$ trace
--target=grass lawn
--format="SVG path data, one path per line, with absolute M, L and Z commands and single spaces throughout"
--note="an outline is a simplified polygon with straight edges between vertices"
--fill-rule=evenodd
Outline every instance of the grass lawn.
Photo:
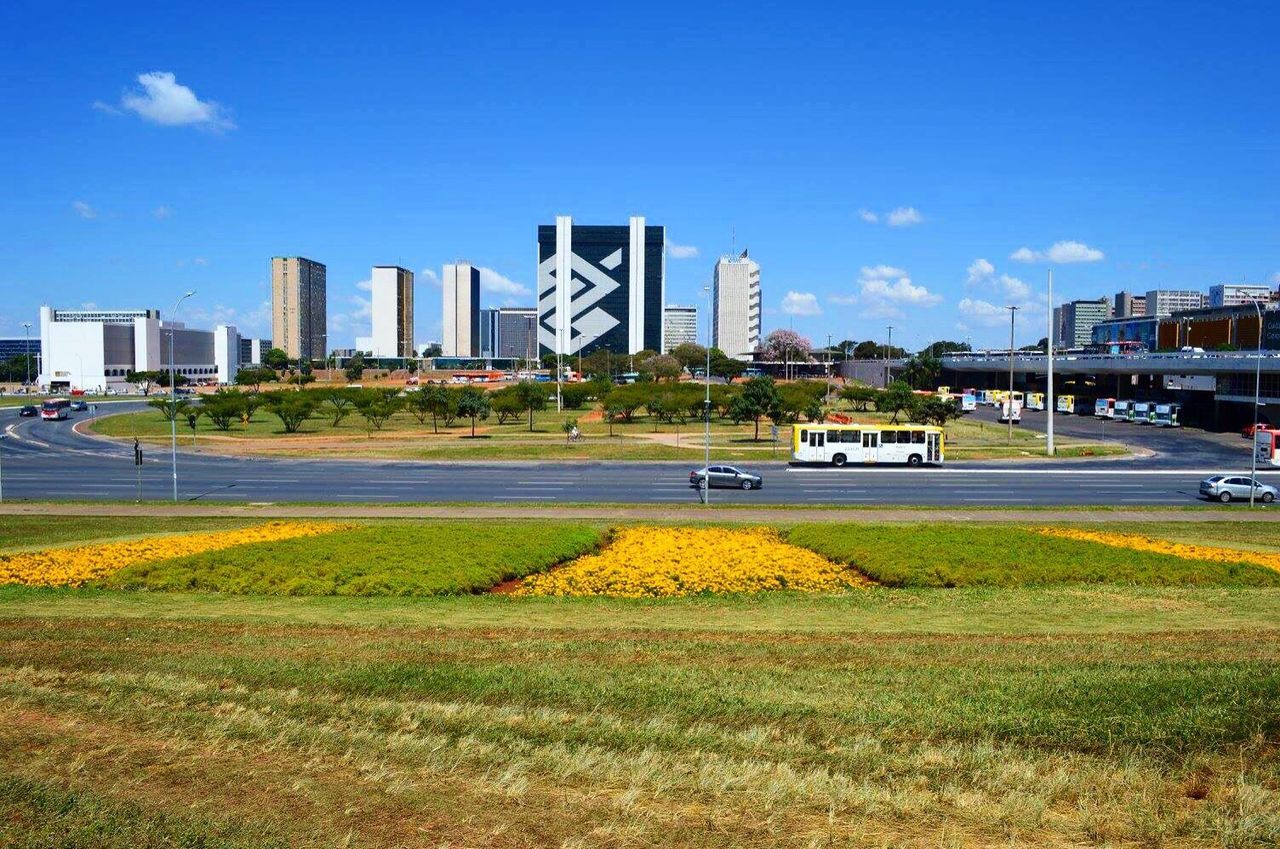
M 0 592 L 0 845 L 206 846 L 882 846 L 1264 846 L 1280 839 L 1280 630 L 1280 592 L 1274 589 L 1108 588 L 870 590 L 856 595 L 639 602 L 481 597 L 430 599 L 306 599 L 21 589 Z
M 501 459 L 696 460 L 703 446 L 703 429 L 695 422 L 678 426 L 638 414 L 632 423 L 615 423 L 611 429 L 606 422 L 590 419 L 591 410 L 538 412 L 533 433 L 522 419 L 499 425 L 495 417 L 479 424 L 477 432 L 483 439 L 463 439 L 470 434 L 470 423 L 459 420 L 438 434 L 405 411 L 394 415 L 381 430 L 370 431 L 361 417 L 351 413 L 336 426 L 322 415 L 309 420 L 298 434 L 285 434 L 278 420 L 262 409 L 248 425 L 236 423 L 224 432 L 202 417 L 197 423 L 196 437 L 200 450 L 231 453 L 255 453 L 288 456 L 364 456 L 407 459 Z M 948 452 L 953 459 L 984 459 L 1043 453 L 1043 440 L 1030 431 L 1015 428 L 1009 443 L 1005 428 L 964 417 L 947 425 Z M 790 458 L 791 426 L 780 426 L 778 446 L 771 443 L 769 421 L 761 420 L 761 441 L 754 441 L 754 426 L 717 419 L 712 424 L 712 444 L 719 459 L 740 461 Z M 167 440 L 170 426 L 159 411 L 150 410 L 99 417 L 92 427 L 95 432 L 119 439 Z M 1127 453 L 1119 444 L 1059 439 L 1059 457 L 1110 456 Z M 576 418 L 586 440 L 570 446 L 561 429 L 561 422 Z M 888 414 L 866 412 L 853 414 L 861 422 L 888 421 Z M 184 446 L 190 444 L 191 431 L 183 425 Z

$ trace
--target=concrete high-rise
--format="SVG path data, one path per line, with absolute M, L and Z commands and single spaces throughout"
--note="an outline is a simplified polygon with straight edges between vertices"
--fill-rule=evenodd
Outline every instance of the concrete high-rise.
M 414 356 L 414 302 L 413 297 L 414 273 L 398 266 L 376 266 L 372 269 L 371 286 L 372 343 L 371 348 L 374 357 L 389 358 L 404 358 Z
M 1149 290 L 1145 296 L 1146 316 L 1165 317 L 1169 316 L 1176 312 L 1205 308 L 1208 304 L 1208 299 L 1206 295 L 1194 290 Z
M 322 361 L 327 357 L 327 286 L 325 265 L 302 257 L 272 257 L 272 341 L 292 359 Z
M 1114 318 L 1142 317 L 1146 315 L 1146 298 L 1142 295 L 1135 295 L 1127 291 L 1121 291 L 1115 294 L 1114 313 Z
M 444 266 L 442 279 L 443 287 L 443 332 L 442 355 L 446 357 L 479 357 L 481 337 L 479 298 L 479 270 L 468 263 L 456 263 Z
M 1218 284 L 1210 287 L 1207 306 L 1212 308 L 1244 305 L 1255 301 L 1266 304 L 1274 290 L 1266 285 L 1242 284 Z
M 1111 303 L 1104 297 L 1096 300 L 1078 300 L 1069 302 L 1054 309 L 1055 325 L 1057 338 L 1055 345 L 1067 348 L 1082 348 L 1092 342 L 1092 330 L 1095 325 L 1112 317 Z
M 682 344 L 698 342 L 698 323 L 696 306 L 667 305 L 664 309 L 664 348 L 662 353 L 667 353 Z
M 721 257 L 715 266 L 713 286 L 712 318 L 713 322 L 713 345 L 729 357 L 748 361 L 760 343 L 761 317 L 761 296 L 760 267 L 744 250 L 738 258 Z
M 646 226 L 644 217 L 632 217 L 627 226 L 577 226 L 569 216 L 557 216 L 555 225 L 538 226 L 538 339 L 540 351 L 569 355 L 607 349 L 618 354 L 631 354 L 646 349 L 662 351 L 663 307 L 665 300 L 665 228 L 658 226 Z

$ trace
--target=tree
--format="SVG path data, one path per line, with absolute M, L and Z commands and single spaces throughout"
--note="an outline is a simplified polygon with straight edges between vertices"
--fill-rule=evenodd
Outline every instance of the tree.
M 949 421 L 960 417 L 961 411 L 959 403 L 953 398 L 944 399 L 936 396 L 928 396 L 917 400 L 911 412 L 913 420 L 942 427 Z
M 221 389 L 213 394 L 204 397 L 201 407 L 204 415 L 221 431 L 228 431 L 232 423 L 242 417 L 244 409 L 244 395 L 236 390 Z
M 442 349 L 441 344 L 436 343 L 425 346 L 421 355 L 424 358 L 432 358 L 442 356 Z
M 712 347 L 711 352 L 711 375 L 730 381 L 742 374 L 747 366 L 742 361 L 729 357 L 717 348 Z
M 148 406 L 160 410 L 166 421 L 173 421 L 190 411 L 192 404 L 184 398 L 175 400 L 169 397 L 151 399 L 147 402 Z
M 344 369 L 344 373 L 348 381 L 355 382 L 361 380 L 366 367 L 364 355 L 358 352 L 348 360 Z
M 565 409 L 581 409 L 592 394 L 591 386 L 581 383 L 569 383 L 561 386 L 560 392 L 562 405 Z
M 279 372 L 289 367 L 290 359 L 285 351 L 279 348 L 271 348 L 263 357 L 263 365 Z
M 541 368 L 550 370 L 554 372 L 558 365 L 558 356 L 554 353 L 548 353 L 542 355 L 540 359 L 540 364 Z
M 126 373 L 126 381 L 135 384 L 142 384 L 142 390 L 144 395 L 150 394 L 152 384 L 157 381 L 158 371 L 138 371 L 128 370 Z
M 628 423 L 632 422 L 636 411 L 647 404 L 652 390 L 648 385 L 636 383 L 615 387 L 610 393 L 606 402 L 606 408 L 614 411 L 619 419 Z
M 167 370 L 148 372 L 156 384 L 162 387 L 168 387 L 170 375 Z M 180 372 L 175 372 L 175 384 L 179 387 L 183 386 L 189 383 L 189 378 Z
M 490 413 L 490 405 L 486 392 L 474 387 L 465 387 L 459 394 L 457 401 L 457 416 L 471 418 L 471 436 L 475 437 L 476 419 L 487 419 Z
M 243 404 L 242 415 L 245 422 L 248 423 L 253 421 L 253 415 L 264 403 L 262 395 L 256 391 L 243 393 Z
M 321 396 L 324 403 L 328 404 L 332 427 L 336 428 L 349 412 L 349 408 L 355 403 L 356 397 L 352 391 L 344 387 L 333 387 L 323 391 Z
M 499 425 L 503 425 L 521 416 L 525 411 L 516 386 L 507 386 L 490 393 L 490 403 L 492 411 L 497 416 Z
M 878 392 L 875 388 L 861 384 L 855 384 L 844 387 L 839 394 L 841 398 L 849 402 L 854 411 L 863 412 L 867 410 L 869 404 L 875 402 Z
M 273 369 L 264 367 L 257 368 L 242 368 L 237 371 L 234 381 L 238 386 L 250 386 L 255 392 L 259 391 L 260 385 L 265 382 L 274 382 L 279 378 Z
M 425 424 L 426 415 L 430 415 L 432 420 L 433 432 L 438 434 L 438 423 L 440 418 L 445 416 L 452 404 L 452 400 L 443 387 L 432 385 L 423 385 L 415 392 L 408 394 L 407 405 L 413 415 L 418 419 L 421 424 Z
M 940 360 L 931 356 L 926 352 L 909 358 L 904 365 L 902 371 L 902 379 L 915 389 L 930 389 L 936 387 L 941 376 L 942 366 Z
M 286 383 L 294 385 L 303 386 L 315 382 L 316 379 L 313 373 L 308 371 L 292 374 L 286 379 Z
M 299 431 L 303 423 L 313 415 L 318 405 L 318 400 L 311 392 L 275 391 L 263 394 L 264 406 L 280 419 L 285 432 L 291 434 Z
M 777 406 L 780 400 L 776 384 L 771 377 L 764 376 L 749 379 L 744 386 L 741 393 L 735 397 L 730 406 L 730 416 L 737 421 L 751 420 L 754 425 L 754 441 L 759 441 L 759 420 Z
M 654 355 L 643 360 L 640 365 L 641 372 L 651 374 L 655 380 L 676 380 L 682 372 L 682 366 L 676 358 L 668 355 Z
M 876 402 L 878 411 L 892 413 L 892 423 L 897 423 L 900 414 L 905 411 L 910 418 L 910 413 L 916 401 L 916 397 L 911 390 L 909 385 L 901 381 L 895 381 L 878 395 Z
M 700 367 L 705 368 L 708 352 L 704 347 L 695 343 L 686 342 L 678 345 L 670 351 L 670 356 L 677 360 L 683 368 L 687 369 L 691 372 L 695 369 Z
M 813 346 L 809 339 L 790 330 L 780 329 L 772 332 L 766 337 L 761 347 L 762 352 L 765 359 L 771 361 L 806 362 L 810 360 L 810 352 Z
M 522 410 L 528 413 L 528 431 L 533 433 L 534 425 L 534 413 L 545 409 L 548 401 L 548 390 L 546 386 L 535 381 L 525 380 L 517 384 L 514 388 Z
M 967 352 L 971 350 L 971 346 L 967 343 L 947 340 L 940 340 L 930 344 L 925 350 L 933 356 L 938 357 L 948 354 L 960 352 Z
M 356 411 L 365 419 L 367 427 L 377 430 L 381 430 L 386 421 L 402 408 L 403 403 L 396 390 L 376 389 L 367 389 L 359 392 L 355 399 L 354 404 Z

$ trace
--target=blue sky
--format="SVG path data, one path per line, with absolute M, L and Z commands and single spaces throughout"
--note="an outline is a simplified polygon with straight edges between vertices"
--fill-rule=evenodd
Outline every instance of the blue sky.
M 368 334 L 364 282 L 373 264 L 400 263 L 418 273 L 417 337 L 440 338 L 440 296 L 427 271 L 462 257 L 486 268 L 486 303 L 532 303 L 536 226 L 568 213 L 581 223 L 623 223 L 634 213 L 668 229 L 668 301 L 692 303 L 733 236 L 762 264 L 767 329 L 790 326 L 815 338 L 881 339 L 893 323 L 894 340 L 918 348 L 939 337 L 997 345 L 1007 334 L 1006 303 L 1021 304 L 1019 342 L 1043 337 L 1045 271 L 1053 267 L 1059 299 L 1161 287 L 1204 288 L 1221 281 L 1280 281 L 1277 13 L 1267 4 L 1092 3 L 544 4 L 220 3 L 216 12 L 170 3 L 16 3 L 0 7 L 0 198 L 0 335 L 19 335 L 41 305 L 166 308 L 186 289 L 198 290 L 186 316 L 191 322 L 231 321 L 245 333 L 269 333 L 269 256 L 300 253 L 328 264 L 331 346 Z

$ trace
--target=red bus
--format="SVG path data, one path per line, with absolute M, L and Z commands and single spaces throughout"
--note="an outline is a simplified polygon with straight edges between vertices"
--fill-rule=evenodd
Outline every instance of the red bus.
M 57 399 L 49 399 L 44 401 L 41 408 L 41 420 L 67 420 L 70 402 L 67 398 L 59 398 Z

